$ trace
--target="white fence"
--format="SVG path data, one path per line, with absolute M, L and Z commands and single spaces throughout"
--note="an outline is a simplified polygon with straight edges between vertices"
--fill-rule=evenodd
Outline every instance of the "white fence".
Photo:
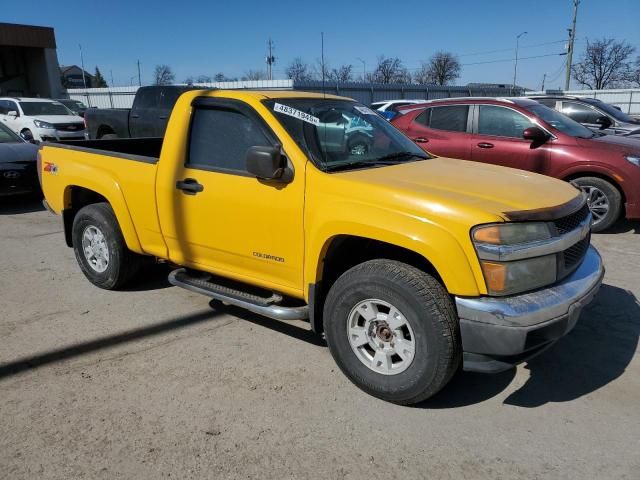
M 596 98 L 620 108 L 624 112 L 636 116 L 640 116 L 640 88 L 636 89 L 619 89 L 597 90 L 573 90 L 561 92 L 553 91 L 526 92 L 526 95 L 538 95 L 547 93 L 560 94 L 571 96 Z

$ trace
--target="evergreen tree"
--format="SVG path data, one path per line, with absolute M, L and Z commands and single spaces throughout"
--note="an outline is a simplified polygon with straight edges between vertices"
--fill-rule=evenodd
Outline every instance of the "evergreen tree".
M 106 81 L 102 75 L 98 67 L 96 65 L 95 69 L 93 87 L 95 88 L 99 88 L 108 87 L 108 85 Z

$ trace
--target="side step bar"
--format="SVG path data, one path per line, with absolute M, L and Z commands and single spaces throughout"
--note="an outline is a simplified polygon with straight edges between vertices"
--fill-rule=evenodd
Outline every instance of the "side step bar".
M 276 320 L 305 320 L 309 318 L 309 309 L 307 305 L 295 307 L 287 307 L 277 304 L 282 301 L 282 296 L 274 293 L 271 297 L 266 298 L 246 292 L 221 285 L 196 277 L 190 276 L 184 267 L 170 272 L 168 279 L 171 284 L 218 300 Z

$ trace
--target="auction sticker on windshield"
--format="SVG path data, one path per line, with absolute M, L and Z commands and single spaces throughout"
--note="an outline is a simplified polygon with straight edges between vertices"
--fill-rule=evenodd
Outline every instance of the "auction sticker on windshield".
M 279 103 L 274 103 L 274 111 L 299 119 L 308 123 L 318 126 L 320 123 L 320 119 L 316 117 L 296 109 Z
M 368 107 L 358 106 L 357 105 L 353 107 L 358 111 L 363 114 L 370 115 L 376 115 L 376 113 Z

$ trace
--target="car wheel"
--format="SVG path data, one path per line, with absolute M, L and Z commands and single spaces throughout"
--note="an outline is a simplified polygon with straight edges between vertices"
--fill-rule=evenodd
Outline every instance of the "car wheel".
M 117 139 L 119 138 L 117 134 L 111 133 L 107 134 L 105 134 L 100 137 L 99 139 L 106 140 L 112 140 Z
M 128 283 L 140 270 L 144 257 L 128 250 L 123 236 L 112 208 L 108 203 L 97 203 L 83 207 L 76 215 L 73 222 L 72 233 L 73 246 L 76 258 L 84 275 L 95 285 L 103 289 L 112 290 L 120 288 Z
M 447 384 L 460 365 L 462 355 L 458 320 L 454 306 L 447 292 L 439 282 L 425 272 L 397 261 L 379 259 L 360 264 L 347 271 L 331 287 L 326 300 L 324 310 L 325 335 L 331 353 L 342 372 L 357 386 L 366 392 L 384 400 L 405 405 L 417 403 L 432 396 Z
M 616 187 L 609 182 L 599 177 L 580 177 L 571 182 L 577 186 L 587 195 L 587 201 L 593 217 L 592 232 L 599 232 L 605 230 L 613 225 L 618 219 L 620 215 L 622 204 L 622 200 L 620 192 Z

